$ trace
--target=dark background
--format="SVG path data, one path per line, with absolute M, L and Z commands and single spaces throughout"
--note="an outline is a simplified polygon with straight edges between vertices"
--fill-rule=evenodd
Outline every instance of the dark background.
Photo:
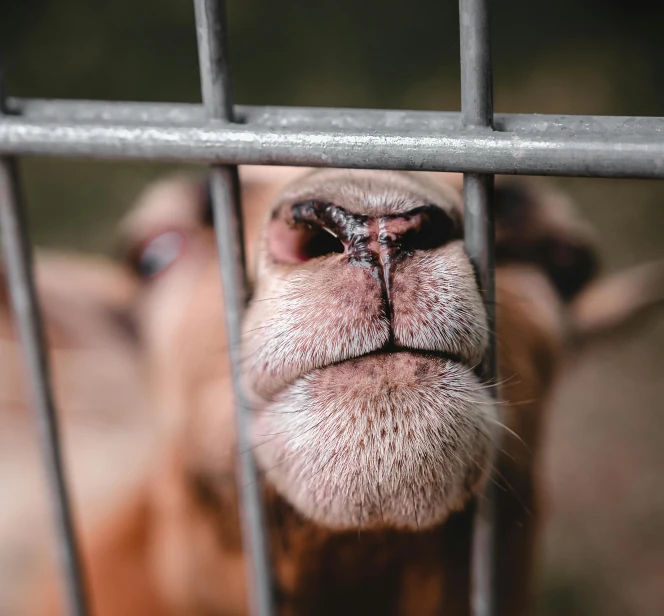
M 604 345 L 588 353 L 565 378 L 554 404 L 546 466 L 550 497 L 539 614 L 658 615 L 664 603 L 664 472 L 661 366 L 664 359 L 664 325 L 661 318 L 648 323 L 629 339 Z M 458 3 L 447 0 L 353 0 L 239 0 L 229 2 L 230 40 L 236 101 L 247 104 L 345 106 L 459 110 Z M 493 4 L 495 111 L 629 115 L 664 115 L 664 2 L 594 0 L 507 0 Z M 193 102 L 200 100 L 192 2 L 185 0 L 57 0 L 3 0 L 0 15 L 0 62 L 4 65 L 10 91 L 14 96 Z M 22 163 L 34 239 L 41 245 L 107 253 L 113 246 L 113 227 L 146 182 L 172 168 L 165 165 L 33 158 Z M 651 181 L 551 179 L 568 190 L 598 231 L 607 270 L 664 256 L 664 183 Z

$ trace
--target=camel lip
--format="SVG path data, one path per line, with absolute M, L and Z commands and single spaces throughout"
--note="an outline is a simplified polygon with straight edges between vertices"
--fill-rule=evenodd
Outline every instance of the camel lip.
M 380 348 L 369 352 L 317 367 L 316 370 L 323 370 L 328 367 L 342 365 L 346 363 L 373 357 L 397 355 L 403 354 L 416 355 L 421 357 L 442 360 L 461 365 L 473 371 L 475 367 L 468 364 L 460 355 L 449 352 L 398 346 L 390 343 Z
M 289 389 L 294 383 L 300 379 L 309 377 L 316 373 L 329 369 L 373 358 L 406 355 L 410 355 L 432 360 L 443 361 L 462 367 L 475 374 L 480 378 L 478 371 L 480 367 L 472 364 L 458 354 L 444 351 L 425 349 L 413 347 L 399 346 L 392 343 L 387 343 L 379 348 L 357 355 L 321 364 L 297 374 L 291 380 L 275 390 L 271 391 L 268 397 L 261 393 L 257 395 L 262 404 L 272 402 L 280 395 Z

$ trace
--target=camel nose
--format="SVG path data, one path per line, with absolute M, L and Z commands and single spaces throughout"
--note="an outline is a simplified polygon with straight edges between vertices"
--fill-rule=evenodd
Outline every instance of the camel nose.
M 458 226 L 444 210 L 432 205 L 418 207 L 406 212 L 391 215 L 371 216 L 354 214 L 337 205 L 320 201 L 308 201 L 292 205 L 288 221 L 274 218 L 268 232 L 268 250 L 280 262 L 297 263 L 335 253 L 346 253 L 352 262 L 370 262 L 380 255 L 382 260 L 410 256 L 417 251 L 433 249 L 461 236 Z
M 457 232 L 455 223 L 446 212 L 435 206 L 423 206 L 398 215 L 382 216 L 373 222 L 377 230 L 376 238 L 380 249 L 405 254 L 411 254 L 419 250 L 430 250 L 441 246 L 447 242 L 460 236 Z

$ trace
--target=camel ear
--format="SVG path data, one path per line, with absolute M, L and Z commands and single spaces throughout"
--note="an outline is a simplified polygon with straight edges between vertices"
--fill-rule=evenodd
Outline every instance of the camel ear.
M 574 341 L 579 345 L 585 345 L 604 338 L 628 332 L 634 327 L 642 325 L 646 319 L 661 311 L 664 306 L 664 259 L 649 263 L 639 265 L 596 280 L 583 290 L 570 305 L 570 322 Z
M 567 196 L 552 189 L 544 183 L 535 183 L 525 178 L 515 179 L 501 176 L 496 178 L 493 202 L 495 221 L 495 254 L 497 264 L 516 263 L 525 263 L 537 266 L 547 274 L 563 300 L 569 301 L 593 279 L 598 269 L 598 258 L 591 232 L 580 220 Z M 424 176 L 439 184 L 443 183 L 461 193 L 463 188 L 463 174 L 422 172 Z
M 511 181 L 497 182 L 494 197 L 494 206 L 496 225 L 496 259 L 497 263 L 514 262 L 524 262 L 536 265 L 546 273 L 563 300 L 570 301 L 595 277 L 599 268 L 599 260 L 592 234 L 578 218 L 570 201 L 563 194 L 533 186 L 526 182 Z

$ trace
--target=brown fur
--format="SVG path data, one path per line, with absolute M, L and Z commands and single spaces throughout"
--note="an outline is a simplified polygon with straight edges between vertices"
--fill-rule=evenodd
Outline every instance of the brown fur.
M 116 513 L 109 526 L 86 537 L 85 551 L 96 616 L 155 614 L 244 614 L 247 609 L 233 452 L 234 426 L 219 278 L 211 229 L 187 226 L 188 252 L 164 275 L 146 284 L 137 317 L 156 408 L 161 418 L 161 454 L 138 496 Z M 426 506 L 396 500 L 386 518 L 379 506 L 346 522 L 343 506 L 333 521 L 306 502 L 311 490 L 300 495 L 271 471 L 268 457 L 261 457 L 262 440 L 256 439 L 262 467 L 278 604 L 283 615 L 353 613 L 466 615 L 469 609 L 469 550 L 474 498 L 481 486 L 478 476 L 459 466 L 453 479 L 459 491 L 420 521 L 416 514 Z M 528 614 L 538 513 L 537 466 L 546 399 L 564 352 L 569 334 L 565 299 L 579 291 L 593 272 L 591 266 L 569 286 L 580 262 L 593 262 L 586 236 L 567 220 L 546 226 L 547 206 L 531 196 L 528 208 L 533 224 L 516 230 L 498 226 L 507 236 L 497 272 L 497 313 L 503 419 L 501 451 L 494 476 L 499 484 L 500 615 Z M 330 371 L 328 363 L 352 359 L 365 352 L 355 349 L 342 358 L 333 354 L 316 364 L 296 365 L 307 349 L 306 327 L 320 328 L 320 336 L 344 336 L 348 329 L 334 330 L 334 322 L 311 323 L 316 311 L 335 303 L 347 307 L 354 293 L 364 299 L 363 316 L 381 303 L 370 296 L 376 289 L 351 280 L 348 298 L 343 295 L 347 282 L 326 298 L 330 283 L 358 274 L 338 261 L 307 262 L 313 282 L 299 291 L 299 306 L 315 310 L 293 332 L 304 337 L 277 373 L 248 377 L 249 390 L 265 427 L 274 398 L 292 390 L 301 375 L 318 369 L 323 377 L 315 382 L 316 392 L 354 386 L 359 398 L 378 381 L 403 378 L 411 368 L 406 360 L 396 372 L 389 370 L 360 382 L 342 371 L 353 364 L 345 361 Z M 366 191 L 379 196 L 378 207 L 391 195 L 416 193 L 389 206 L 397 213 L 411 207 L 418 193 L 459 214 L 459 201 L 449 188 L 411 174 L 359 173 L 356 184 L 340 171 L 324 172 L 286 190 L 277 206 L 314 196 L 367 207 Z M 267 261 L 259 251 L 256 293 L 246 321 L 245 351 L 253 361 L 270 342 L 270 331 L 251 335 L 254 329 L 279 320 L 274 302 L 294 270 Z M 482 315 L 472 275 L 460 245 L 456 240 L 435 250 L 438 259 L 458 265 L 457 284 L 447 292 L 460 293 L 458 302 Z M 423 261 L 403 278 L 403 307 L 427 315 L 416 303 L 423 286 L 437 284 L 427 262 Z M 475 317 L 452 351 L 471 367 L 485 347 L 482 316 Z M 287 178 L 276 175 L 256 190 L 246 207 L 252 222 L 293 174 Z M 558 262 L 556 245 L 574 245 L 570 260 Z M 481 442 L 475 471 L 488 471 Z M 531 234 L 533 227 L 545 231 L 547 250 Z M 249 224 L 249 245 L 256 246 L 259 225 Z M 465 441 L 461 455 L 478 446 L 478 441 Z M 418 431 L 417 419 L 407 419 L 406 429 Z M 433 359 L 419 368 L 437 369 Z M 283 442 L 274 459 L 282 462 Z M 412 315 L 412 327 L 418 327 L 417 314 Z M 443 323 L 459 317 L 448 313 Z M 268 349 L 267 362 L 277 353 Z M 286 476 L 293 484 L 299 476 Z M 292 344 L 287 336 L 279 343 Z
M 76 509 L 83 508 L 86 518 L 108 505 L 108 493 L 136 483 L 126 468 L 140 467 L 148 456 L 149 431 L 135 336 L 129 312 L 138 287 L 135 278 L 125 267 L 103 258 L 38 250 L 36 260 L 37 291 L 41 301 L 54 389 L 69 480 L 74 494 Z M 0 614 L 15 614 L 26 584 L 51 530 L 51 519 L 38 443 L 38 434 L 24 372 L 24 357 L 14 329 L 2 267 L 0 262 L 0 481 L 5 497 L 0 500 Z M 125 461 L 125 468 L 107 462 L 114 454 Z

